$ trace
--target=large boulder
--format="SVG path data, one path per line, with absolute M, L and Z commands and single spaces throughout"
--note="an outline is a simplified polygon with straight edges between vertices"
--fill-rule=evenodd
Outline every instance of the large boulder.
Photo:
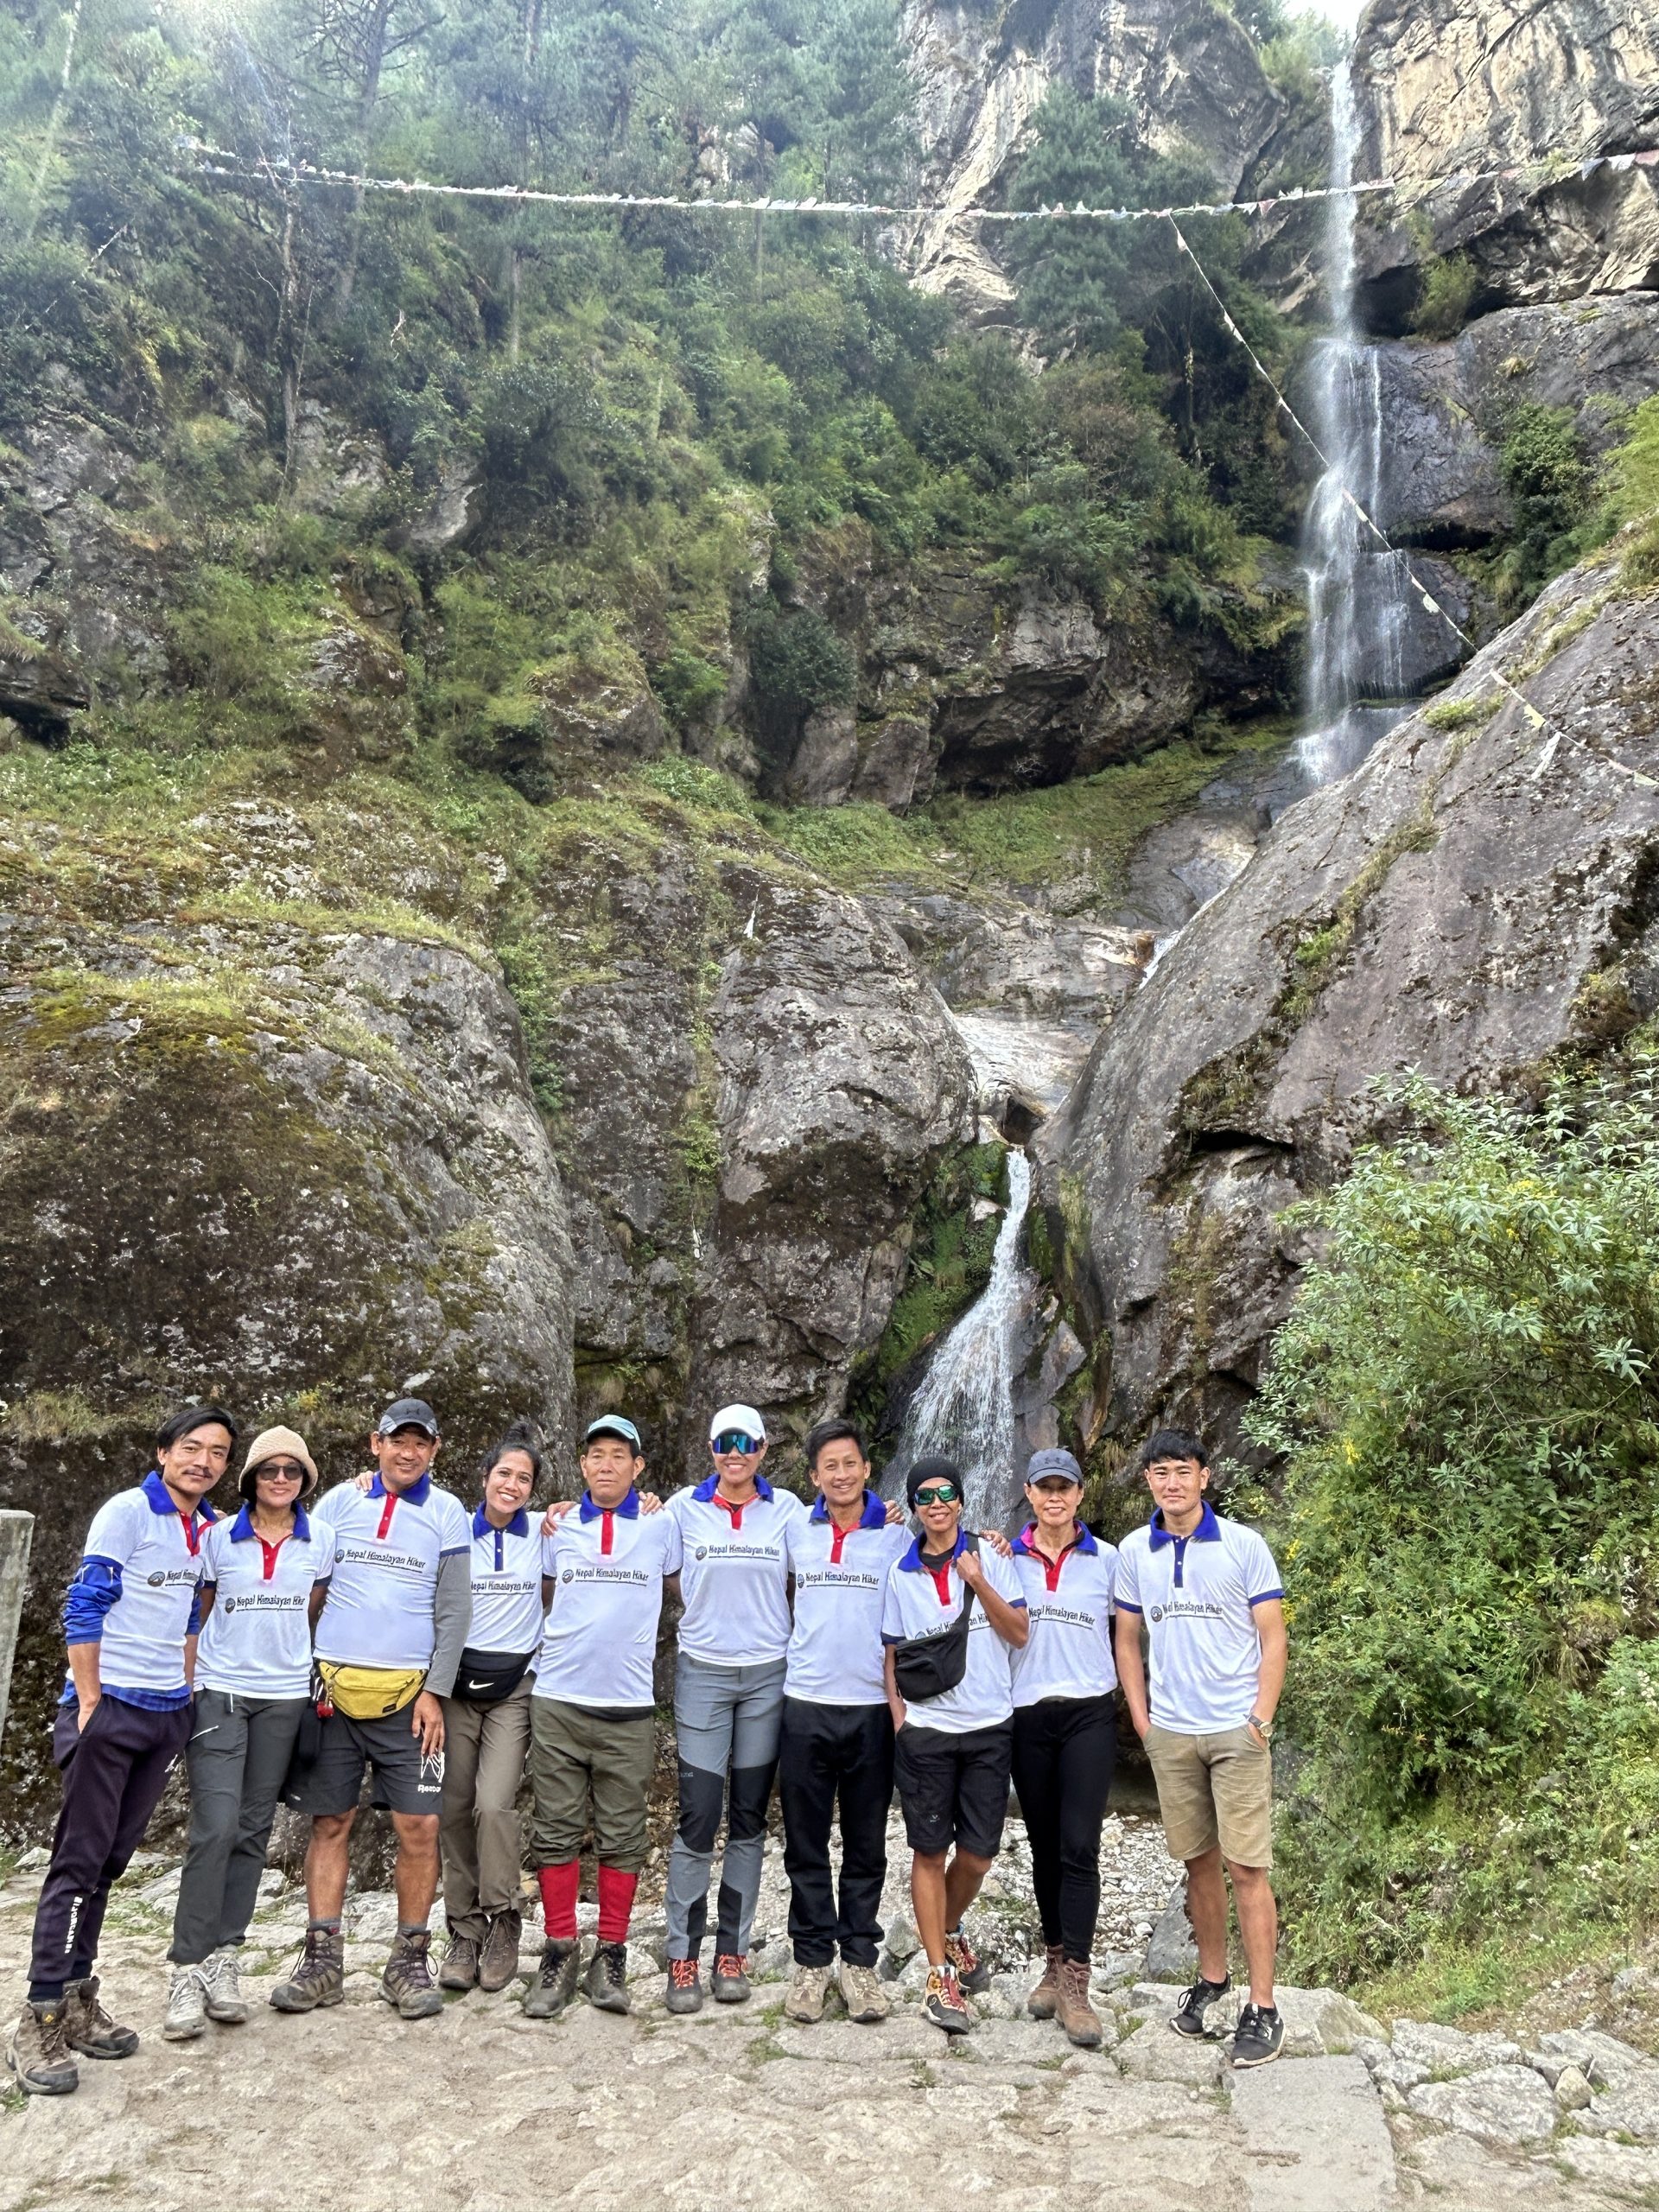
M 27 1802 L 41 1781 L 46 1707 L 63 1664 L 56 1605 L 89 1517 L 105 1496 L 142 1474 L 157 1414 L 194 1395 L 222 1397 L 252 1424 L 286 1416 L 306 1433 L 331 1477 L 352 1472 L 376 1407 L 404 1387 L 417 1388 L 440 1408 L 452 1478 L 465 1489 L 475 1452 L 514 1414 L 531 1414 L 550 1429 L 563 1478 L 572 1412 L 570 1244 L 559 1173 L 528 1087 L 517 1012 L 496 976 L 454 944 L 350 927 L 322 931 L 270 918 L 92 924 L 61 909 L 27 847 L 0 843 L 7 893 L 0 1030 L 0 1500 L 37 1515 L 31 1588 L 7 1741 L 9 1802 Z
M 1611 556 L 1559 578 L 1525 616 L 1475 658 L 1441 702 L 1402 723 L 1346 781 L 1317 791 L 1286 812 L 1239 879 L 1195 918 L 1102 1039 L 1065 1107 L 1039 1135 L 1044 1195 L 1068 1281 L 1110 1360 L 1110 1425 L 1131 1431 L 1157 1414 L 1192 1417 L 1230 1434 L 1307 1255 L 1278 1219 L 1288 1203 L 1331 1180 L 1380 1119 L 1374 1078 L 1412 1068 L 1452 1086 L 1496 1085 L 1531 1068 L 1580 1031 L 1605 1035 L 1585 986 L 1643 943 L 1659 913 L 1659 795 L 1610 764 L 1654 772 L 1659 750 L 1659 597 L 1629 594 Z M 1513 671 L 1561 737 L 1554 746 L 1491 679 L 1497 667 Z M 1653 994 L 1638 964 L 1623 996 L 1599 980 L 1594 1006 L 1629 1003 L 1632 1022 Z
M 1378 201 L 1361 226 L 1361 270 L 1376 326 L 1383 326 L 1416 294 L 1416 272 L 1427 253 L 1467 252 L 1490 302 L 1519 304 L 1659 285 L 1659 171 L 1628 159 L 1659 143 L 1659 16 L 1636 0 L 1558 0 L 1537 8 L 1513 0 L 1374 0 L 1361 21 L 1352 57 L 1362 139 L 1356 174 L 1395 178 L 1405 185 L 1451 178 L 1394 207 Z M 1522 164 L 1522 174 L 1467 181 Z M 1618 157 L 1581 174 L 1599 156 Z
M 1508 308 L 1477 319 L 1453 342 L 1385 342 L 1376 348 L 1381 415 L 1389 428 L 1381 454 L 1375 518 L 1395 539 L 1447 547 L 1477 545 L 1510 529 L 1513 518 L 1501 474 L 1500 450 L 1507 423 L 1522 403 L 1570 410 L 1585 457 L 1598 461 L 1620 436 L 1630 409 L 1659 389 L 1659 297 L 1626 293 L 1574 303 Z

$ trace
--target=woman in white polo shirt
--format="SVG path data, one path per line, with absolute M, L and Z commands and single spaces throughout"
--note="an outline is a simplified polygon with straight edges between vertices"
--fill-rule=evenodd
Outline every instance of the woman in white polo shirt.
M 543 1544 L 539 1521 L 533 1525 L 525 1510 L 543 1466 L 537 1431 L 522 1421 L 512 1425 L 486 1457 L 481 1468 L 481 1497 L 471 1521 L 471 1621 L 452 1693 L 443 1699 L 445 1762 L 439 1840 L 449 1943 L 437 1979 L 443 1989 L 500 1991 L 517 1974 L 522 1924 L 522 1832 L 516 1803 L 530 1745 L 532 1671 L 543 1621 Z
M 1112 1616 L 1116 1548 L 1096 1541 L 1078 1516 L 1084 1480 L 1078 1461 L 1063 1448 L 1045 1448 L 1032 1455 L 1024 1487 L 1033 1517 L 1013 1546 L 1014 1563 L 1027 1599 L 1029 1634 L 1025 1646 L 1013 1654 L 1014 1725 L 1012 1775 L 1033 1855 L 1033 1879 L 1046 1946 L 1046 1972 L 1027 2002 L 1037 2018 L 1056 2018 L 1074 2044 L 1098 2047 L 1102 2026 L 1089 2001 L 1090 1964 L 1098 1911 L 1100 1840 L 1114 1767 L 1117 1726 Z
M 713 1471 L 707 1479 L 671 1497 L 666 1509 L 678 1522 L 683 1550 L 675 1703 L 680 1816 L 670 1854 L 666 1895 L 667 2009 L 695 2012 L 703 2001 L 698 1956 L 706 1931 L 715 1840 L 724 1810 L 728 1832 L 718 1893 L 713 1993 L 717 2002 L 742 2002 L 751 1993 L 745 1968 L 764 1854 L 766 1812 L 777 1764 L 790 1619 L 788 1532 L 805 1510 L 800 1498 L 768 1483 L 760 1471 L 767 1448 L 764 1421 L 752 1406 L 722 1407 L 709 1425 Z
M 236 1955 L 253 1911 L 278 1798 L 308 1701 L 312 1660 L 310 1612 L 314 1592 L 331 1573 L 335 1548 L 328 1524 L 310 1522 L 303 1507 L 319 1481 L 316 1466 L 302 1436 L 276 1426 L 253 1439 L 240 1478 L 241 1512 L 213 1522 L 203 1536 L 202 1619 L 197 1651 L 194 1713 L 187 1750 L 191 1822 L 168 1956 L 175 1964 L 162 2035 L 174 2041 L 201 2035 L 208 2018 L 232 2024 L 247 2020 L 249 2008 L 239 1993 Z

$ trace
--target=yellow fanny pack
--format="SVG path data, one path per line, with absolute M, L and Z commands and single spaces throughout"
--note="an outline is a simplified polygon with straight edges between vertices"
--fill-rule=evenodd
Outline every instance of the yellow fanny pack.
M 425 1669 L 385 1669 L 320 1659 L 315 1662 L 318 1676 L 333 1707 L 349 1719 L 365 1719 L 389 1717 L 407 1707 L 423 1689 Z

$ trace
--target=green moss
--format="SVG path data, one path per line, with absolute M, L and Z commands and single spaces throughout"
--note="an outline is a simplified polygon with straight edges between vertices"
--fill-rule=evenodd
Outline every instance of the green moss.
M 1442 732 L 1483 727 L 1503 702 L 1504 695 L 1497 687 L 1478 696 L 1442 699 L 1424 709 L 1421 718 L 1429 727 Z

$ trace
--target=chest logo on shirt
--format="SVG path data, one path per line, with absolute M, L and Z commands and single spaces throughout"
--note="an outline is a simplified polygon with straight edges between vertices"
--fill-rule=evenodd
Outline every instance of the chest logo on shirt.
M 573 1568 L 567 1567 L 563 1572 L 561 1579 L 564 1584 L 568 1584 L 573 1581 L 575 1578 L 575 1572 Z
M 150 1587 L 162 1587 L 168 1579 L 164 1572 L 156 1572 L 148 1576 L 148 1583 Z

